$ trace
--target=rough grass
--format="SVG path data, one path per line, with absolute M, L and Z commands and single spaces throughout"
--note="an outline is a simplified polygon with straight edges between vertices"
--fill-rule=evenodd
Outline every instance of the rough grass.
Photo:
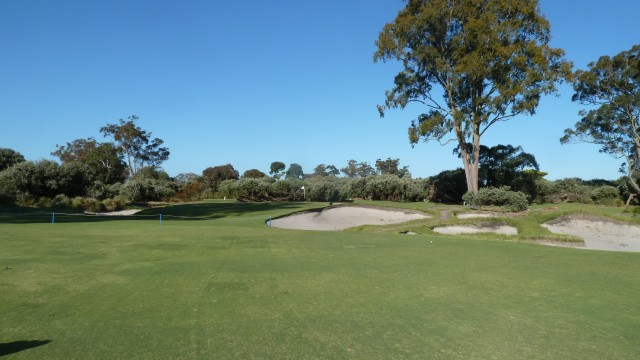
M 16 213 L 0 216 L 0 352 L 8 359 L 173 359 L 341 358 L 552 359 L 634 359 L 640 352 L 640 308 L 636 305 L 640 294 L 640 254 L 575 250 L 488 238 L 484 241 L 441 235 L 406 236 L 390 231 L 309 232 L 267 228 L 265 218 L 327 204 L 248 204 L 210 202 L 145 211 L 147 215 L 159 214 L 205 218 L 201 220 L 167 218 L 161 226 L 155 216 L 144 220 L 105 219 L 89 222 L 72 218 L 55 224 L 27 222 Z M 444 209 L 428 207 L 435 215 Z M 409 206 L 420 211 L 422 203 Z

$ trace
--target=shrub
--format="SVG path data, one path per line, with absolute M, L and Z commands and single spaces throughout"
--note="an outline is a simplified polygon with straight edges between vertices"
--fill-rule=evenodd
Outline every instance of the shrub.
M 374 176 L 368 179 L 365 187 L 366 195 L 373 200 L 404 201 L 414 201 L 417 199 L 421 192 L 411 178 L 399 178 L 395 175 L 381 175 L 379 176 Z
M 102 201 L 104 209 L 107 211 L 116 211 L 123 210 L 129 203 L 127 199 L 123 196 L 117 196 L 113 198 L 106 199 Z
M 105 211 L 105 205 L 96 199 L 92 198 L 80 197 L 76 197 L 71 200 L 71 206 L 77 209 L 90 212 L 100 212 Z
M 174 184 L 171 182 L 163 180 L 147 178 L 140 179 L 130 179 L 121 186 L 120 194 L 135 202 L 138 201 L 156 201 L 168 199 L 175 194 Z
M 329 202 L 340 201 L 341 195 L 339 189 L 339 185 L 334 181 L 317 181 L 308 185 L 307 197 L 310 201 Z
M 427 200 L 439 203 L 454 204 L 462 203 L 462 198 L 467 190 L 466 178 L 464 169 L 458 168 L 459 169 L 443 171 L 429 179 L 431 185 L 430 196 Z
M 514 212 L 526 210 L 528 206 L 527 196 L 521 192 L 512 192 L 509 187 L 493 188 L 489 187 L 480 189 L 477 193 L 468 192 L 462 197 L 466 202 L 473 206 L 498 206 L 508 211 L 514 211 Z
M 591 192 L 591 200 L 595 203 L 601 205 L 615 205 L 620 203 L 620 194 L 619 190 L 615 187 L 607 185 L 603 185 L 595 188 Z
M 72 200 L 68 197 L 65 195 L 58 195 L 53 198 L 51 205 L 53 207 L 71 207 Z

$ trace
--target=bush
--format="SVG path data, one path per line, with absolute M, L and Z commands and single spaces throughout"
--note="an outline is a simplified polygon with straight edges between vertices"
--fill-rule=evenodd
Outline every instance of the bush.
M 70 198 L 65 195 L 58 195 L 53 198 L 51 205 L 53 207 L 71 207 L 72 201 Z
M 468 192 L 463 197 L 464 201 L 473 206 L 499 206 L 505 210 L 514 212 L 526 210 L 528 206 L 527 196 L 521 192 L 512 192 L 509 187 L 493 188 L 489 187 L 480 189 L 477 193 Z
M 71 205 L 73 208 L 89 212 L 101 212 L 105 211 L 105 207 L 103 203 L 102 203 L 96 199 L 92 198 L 80 197 L 76 197 L 71 200 Z
M 129 203 L 127 199 L 123 196 L 116 196 L 116 197 L 103 200 L 102 202 L 103 204 L 103 208 L 107 211 L 117 211 L 125 209 L 126 207 Z
M 143 178 L 141 179 L 129 179 L 122 186 L 120 190 L 120 194 L 126 197 L 131 201 L 137 202 L 138 201 L 158 201 L 170 198 L 175 194 L 174 184 L 170 181 L 148 178 Z
M 368 179 L 365 188 L 366 194 L 370 199 L 375 200 L 402 201 L 416 201 L 420 195 L 421 191 L 411 178 L 399 178 L 395 175 L 381 175 L 379 176 L 373 176 Z
M 459 168 L 457 169 L 444 171 L 430 178 L 429 181 L 432 185 L 429 194 L 428 200 L 433 202 L 449 204 L 461 204 L 463 196 L 467 190 L 466 178 L 464 169 Z
M 307 199 L 311 201 L 326 202 L 333 202 L 341 200 L 341 196 L 339 188 L 337 181 L 332 181 L 326 180 L 324 181 L 316 181 L 308 185 L 307 195 Z
M 595 188 L 591 191 L 591 200 L 595 203 L 601 205 L 608 205 L 610 206 L 615 205 L 619 206 L 621 201 L 620 196 L 619 190 L 615 187 L 607 185 L 603 185 Z

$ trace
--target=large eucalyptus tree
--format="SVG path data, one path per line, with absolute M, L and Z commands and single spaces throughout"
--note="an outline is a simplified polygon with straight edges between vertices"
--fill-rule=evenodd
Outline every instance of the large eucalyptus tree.
M 556 92 L 556 84 L 571 74 L 571 64 L 563 59 L 564 51 L 550 47 L 550 24 L 540 12 L 537 0 L 408 0 L 405 8 L 399 12 L 394 21 L 385 25 L 376 42 L 377 50 L 374 55 L 374 61 L 400 60 L 404 69 L 395 76 L 393 89 L 386 92 L 386 102 L 378 107 L 381 117 L 387 109 L 404 108 L 411 102 L 425 105 L 425 111 L 414 120 L 409 128 L 409 140 L 413 146 L 420 141 L 457 142 L 465 170 L 468 191 L 478 191 L 478 171 L 481 137 L 491 126 L 521 114 L 533 115 L 542 95 Z M 466 148 L 467 143 L 472 144 L 471 149 Z

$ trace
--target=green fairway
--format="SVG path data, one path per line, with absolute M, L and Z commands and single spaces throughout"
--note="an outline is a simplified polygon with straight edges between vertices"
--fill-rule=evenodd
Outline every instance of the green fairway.
M 316 203 L 299 204 L 208 202 L 143 211 L 141 218 L 108 218 L 60 217 L 51 225 L 45 212 L 37 217 L 5 208 L 0 218 L 0 355 L 7 359 L 330 359 L 342 358 L 373 359 L 405 358 L 478 359 L 637 359 L 640 353 L 640 253 L 604 252 L 542 246 L 522 241 L 435 235 L 428 232 L 414 236 L 400 235 L 396 225 L 370 231 L 369 227 L 340 232 L 293 231 L 267 227 L 267 218 L 328 205 Z M 437 215 L 443 209 L 424 204 L 401 204 Z M 531 222 L 514 218 L 515 225 L 532 228 Z M 411 223 L 414 228 L 426 227 L 420 221 Z M 560 208 L 557 212 L 579 211 Z M 424 220 L 428 225 L 440 220 Z

